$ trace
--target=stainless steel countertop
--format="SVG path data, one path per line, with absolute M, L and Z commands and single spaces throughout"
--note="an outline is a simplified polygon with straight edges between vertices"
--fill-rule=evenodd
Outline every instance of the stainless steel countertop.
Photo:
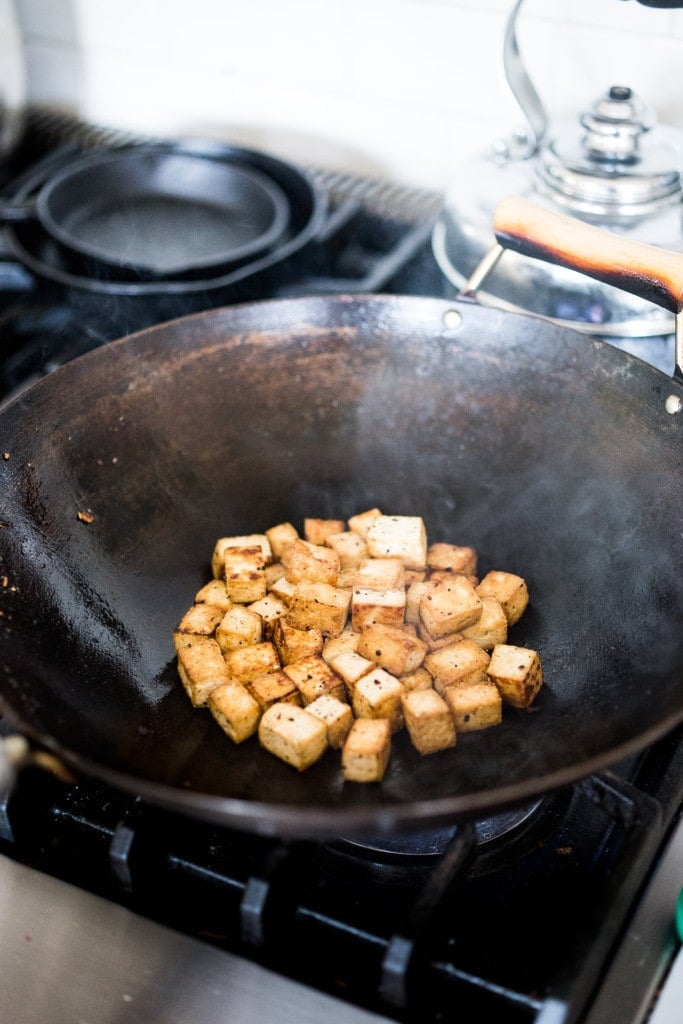
M 368 1013 L 272 973 L 248 961 L 153 923 L 119 906 L 0 856 L 0 1021 L 15 1024 L 248 1024 L 319 1024 L 391 1024 L 386 1018 Z

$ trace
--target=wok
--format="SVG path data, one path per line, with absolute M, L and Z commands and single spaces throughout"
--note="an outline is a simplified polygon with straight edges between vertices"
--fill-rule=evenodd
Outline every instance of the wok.
M 276 181 L 235 154 L 232 158 L 217 160 L 202 153 L 171 146 L 139 145 L 96 153 L 67 163 L 62 169 L 50 175 L 33 197 L 0 205 L 0 219 L 12 223 L 37 220 L 48 237 L 56 241 L 82 272 L 100 263 L 112 274 L 167 278 L 217 274 L 268 252 L 282 241 L 289 221 L 289 200 Z
M 413 297 L 359 296 L 266 301 L 207 312 L 148 329 L 74 360 L 15 399 L 0 415 L 3 450 L 0 508 L 3 584 L 0 647 L 0 694 L 3 704 L 31 740 L 79 770 L 190 815 L 267 833 L 320 835 L 419 827 L 483 814 L 563 786 L 657 739 L 683 718 L 681 511 L 681 383 L 607 344 L 537 319 L 458 302 Z M 445 540 L 478 548 L 481 572 L 502 567 L 526 577 L 532 601 L 509 640 L 541 651 L 546 680 L 532 713 L 507 709 L 501 727 L 460 736 L 455 749 L 422 758 L 399 734 L 382 784 L 344 784 L 333 753 L 302 775 L 260 750 L 255 739 L 234 747 L 204 710 L 191 709 L 175 671 L 171 631 L 206 580 L 215 537 L 262 530 L 285 519 L 300 525 L 304 516 L 346 517 L 376 505 L 386 512 L 424 516 L 430 541 Z M 634 288 L 664 279 L 659 270 L 635 276 Z M 511 217 L 499 233 L 515 236 Z

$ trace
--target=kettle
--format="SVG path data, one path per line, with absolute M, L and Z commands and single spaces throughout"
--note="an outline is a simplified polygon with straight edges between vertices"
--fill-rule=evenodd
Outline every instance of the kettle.
M 569 125 L 553 127 L 524 66 L 517 43 L 516 24 L 524 0 L 516 0 L 506 27 L 503 51 L 505 76 L 526 119 L 526 128 L 509 139 L 497 141 L 483 156 L 459 168 L 448 190 L 443 210 L 434 227 L 431 243 L 435 258 L 444 275 L 460 292 L 495 241 L 492 228 L 494 211 L 502 197 L 513 194 L 632 239 L 677 251 L 683 250 L 683 131 L 658 124 L 653 110 L 625 84 L 613 84 Z M 589 280 L 579 273 L 509 252 L 486 278 L 485 289 L 477 291 L 480 303 L 543 316 L 580 331 L 609 338 L 641 338 L 667 335 L 674 330 L 671 315 L 651 303 L 627 294 L 610 285 Z
M 21 137 L 24 125 L 25 83 L 25 71 L 22 42 L 14 0 L 0 0 L 0 161 L 9 156 Z

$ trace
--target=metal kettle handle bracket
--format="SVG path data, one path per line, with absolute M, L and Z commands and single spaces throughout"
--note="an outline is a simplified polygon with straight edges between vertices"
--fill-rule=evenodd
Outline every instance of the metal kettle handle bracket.
M 493 228 L 498 243 L 485 256 L 461 292 L 464 297 L 473 298 L 506 249 L 568 268 L 631 293 L 672 312 L 675 317 L 675 361 L 674 378 L 683 381 L 683 254 L 636 242 L 563 214 L 556 213 L 524 198 L 512 196 L 503 199 L 495 210 Z

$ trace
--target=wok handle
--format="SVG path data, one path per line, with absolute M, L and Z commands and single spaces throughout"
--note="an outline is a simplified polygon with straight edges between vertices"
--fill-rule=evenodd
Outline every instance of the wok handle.
M 498 244 L 484 259 L 464 289 L 464 295 L 473 296 L 505 250 L 510 249 L 527 256 L 563 266 L 624 290 L 673 312 L 675 316 L 675 377 L 683 380 L 683 254 L 636 242 L 568 216 L 548 210 L 527 199 L 511 195 L 498 204 L 494 216 L 494 230 Z

